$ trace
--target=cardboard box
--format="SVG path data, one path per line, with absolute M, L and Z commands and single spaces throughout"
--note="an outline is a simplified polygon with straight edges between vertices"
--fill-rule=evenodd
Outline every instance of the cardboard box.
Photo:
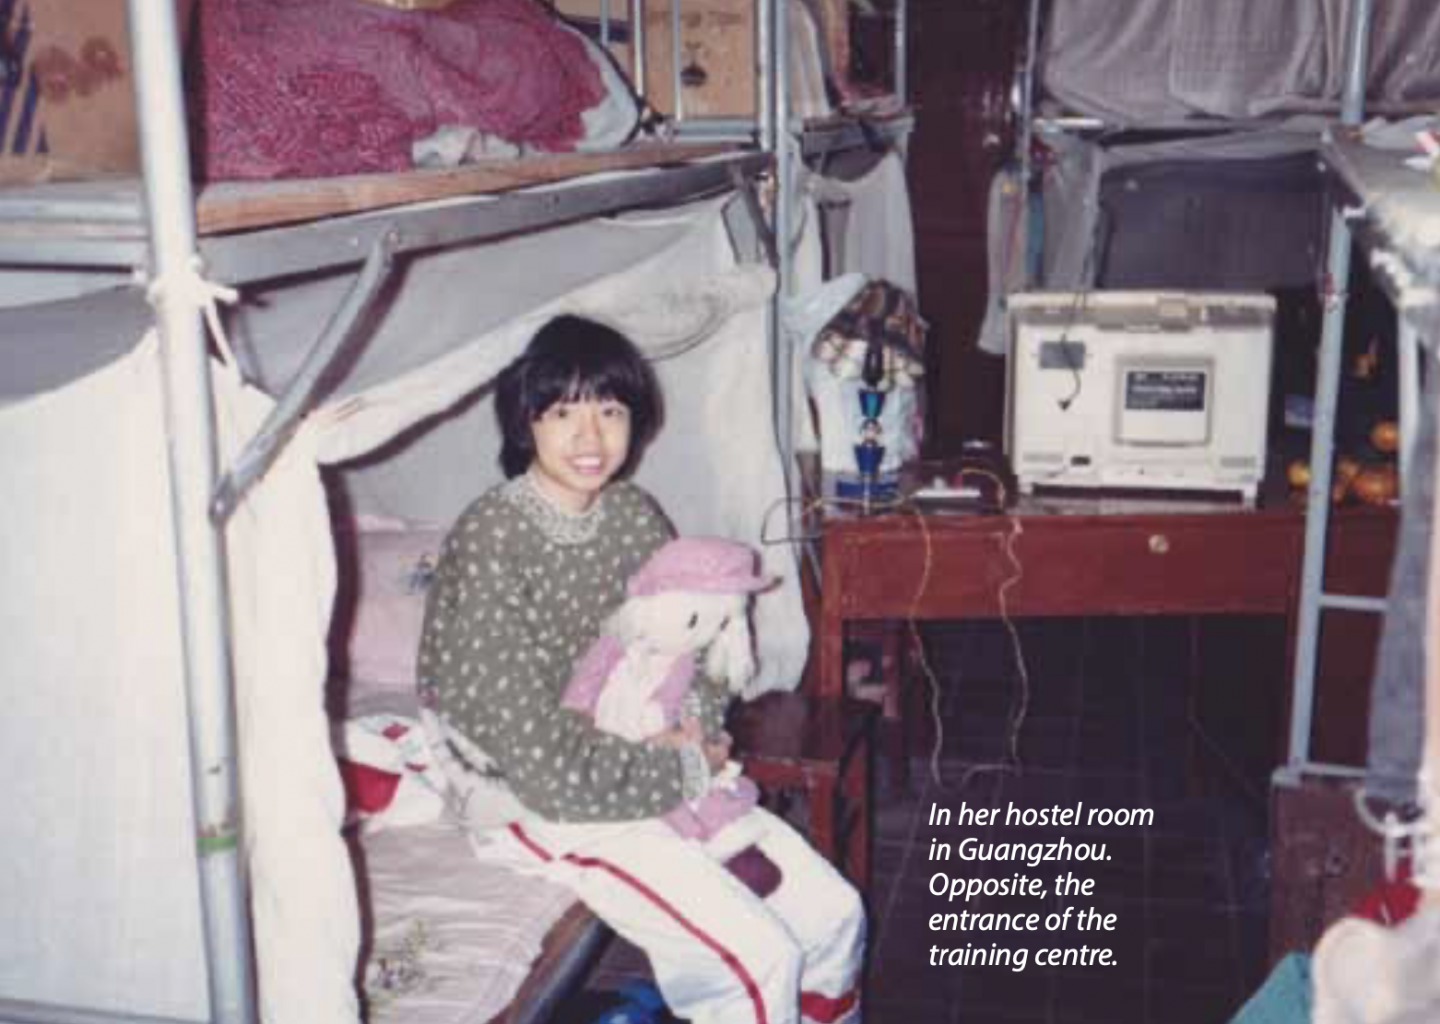
M 755 0 L 680 0 L 680 43 L 684 117 L 753 117 L 755 108 Z M 672 0 L 647 0 L 645 5 L 646 35 L 645 81 L 636 86 L 654 108 L 664 114 L 674 114 L 672 15 Z M 610 0 L 609 10 L 617 41 L 609 48 L 627 75 L 631 73 L 629 10 L 628 0 Z M 602 0 L 556 0 L 555 9 L 567 18 L 591 24 L 598 23 Z
M 1349 913 L 1385 880 L 1383 840 L 1364 825 L 1355 810 L 1355 781 L 1307 776 L 1295 782 L 1273 782 L 1271 797 L 1271 904 L 1269 954 L 1272 965 L 1292 951 L 1310 952 L 1327 927 Z
M 681 111 L 685 118 L 712 117 L 753 117 L 756 109 L 755 76 L 756 6 L 753 0 L 680 0 Z M 651 0 L 646 5 L 646 98 L 658 111 L 675 115 L 672 7 L 673 0 Z
M 0 77 L 0 182 L 80 178 L 137 173 L 139 156 L 125 0 L 30 0 L 8 8 L 8 24 L 0 24 L 6 44 L 7 73 Z M 182 27 L 188 26 L 193 0 L 175 0 Z

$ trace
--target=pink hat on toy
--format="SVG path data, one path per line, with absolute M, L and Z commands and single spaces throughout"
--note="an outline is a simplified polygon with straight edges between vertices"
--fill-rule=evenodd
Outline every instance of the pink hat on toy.
M 710 537 L 683 537 L 671 541 L 657 550 L 628 583 L 627 591 L 630 597 L 643 597 L 671 591 L 731 594 L 749 593 L 764 590 L 777 581 L 773 578 L 757 575 L 754 570 L 755 554 L 748 546 L 720 538 Z

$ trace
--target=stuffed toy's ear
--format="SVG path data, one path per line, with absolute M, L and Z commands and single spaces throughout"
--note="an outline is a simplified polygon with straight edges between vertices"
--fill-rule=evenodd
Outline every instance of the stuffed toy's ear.
M 724 681 L 732 693 L 743 696 L 756 671 L 756 665 L 747 613 L 742 609 L 737 613 L 730 616 L 728 622 L 717 634 L 708 649 L 705 663 L 707 675 L 716 680 Z
M 644 643 L 657 632 L 660 625 L 658 614 L 660 610 L 654 598 L 629 598 L 615 611 L 602 628 L 602 632 L 615 638 L 625 649 L 636 643 Z

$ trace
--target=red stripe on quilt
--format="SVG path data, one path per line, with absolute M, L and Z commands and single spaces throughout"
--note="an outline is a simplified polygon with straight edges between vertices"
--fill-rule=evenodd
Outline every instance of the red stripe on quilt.
M 858 1003 L 858 990 L 852 989 L 840 997 L 832 998 L 819 993 L 802 991 L 800 995 L 800 1010 L 802 1015 L 821 1024 L 832 1024 L 849 1011 Z

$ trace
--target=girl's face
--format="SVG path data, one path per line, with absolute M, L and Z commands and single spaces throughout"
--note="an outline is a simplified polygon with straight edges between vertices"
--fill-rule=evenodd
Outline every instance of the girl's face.
M 603 488 L 624 464 L 629 452 L 631 436 L 630 409 L 617 399 L 583 398 L 554 402 L 532 425 L 535 454 L 531 469 L 534 480 L 546 496 L 567 511 L 579 513 L 589 509 Z

